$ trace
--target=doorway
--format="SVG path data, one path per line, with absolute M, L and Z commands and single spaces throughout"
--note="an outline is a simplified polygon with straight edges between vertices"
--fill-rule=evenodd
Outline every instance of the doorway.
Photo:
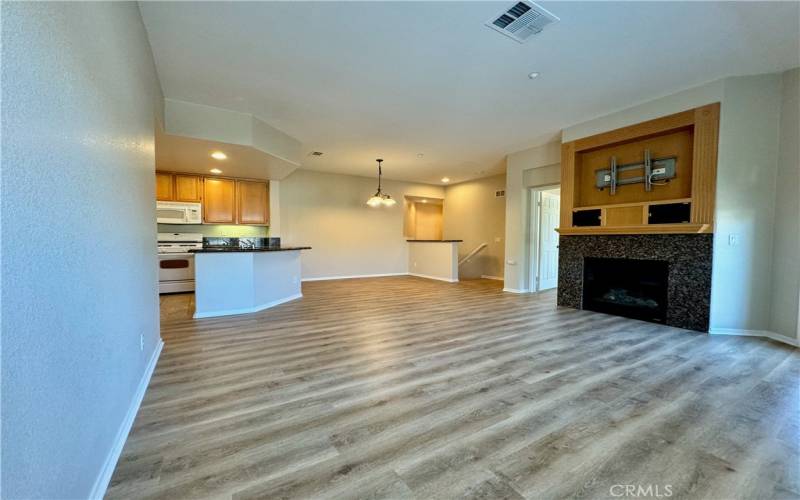
M 559 236 L 557 230 L 560 214 L 560 186 L 544 186 L 530 189 L 531 210 L 530 247 L 529 291 L 536 292 L 551 289 L 557 287 L 558 279 L 558 248 Z
M 405 196 L 404 237 L 408 239 L 425 240 L 441 240 L 443 237 L 443 199 Z

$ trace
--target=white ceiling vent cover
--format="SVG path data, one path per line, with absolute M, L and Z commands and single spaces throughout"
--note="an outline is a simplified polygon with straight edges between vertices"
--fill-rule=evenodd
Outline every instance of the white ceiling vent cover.
M 487 26 L 507 36 L 520 43 L 524 42 L 532 36 L 539 33 L 548 25 L 559 21 L 560 19 L 540 6 L 532 2 L 524 1 L 516 3 L 510 8 L 502 12 L 485 23 Z

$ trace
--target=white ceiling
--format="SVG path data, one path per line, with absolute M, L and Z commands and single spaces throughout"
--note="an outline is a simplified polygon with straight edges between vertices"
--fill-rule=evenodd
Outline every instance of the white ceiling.
M 155 152 L 157 169 L 167 171 L 184 172 L 211 175 L 210 169 L 218 169 L 222 171 L 220 175 L 245 178 L 280 180 L 297 168 L 290 163 L 253 147 L 169 134 L 157 131 L 155 141 Z M 223 151 L 228 158 L 222 160 L 215 160 L 209 155 L 216 151 Z
M 555 139 L 562 128 L 644 101 L 725 76 L 774 72 L 800 65 L 800 2 L 541 2 L 562 20 L 521 45 L 484 26 L 484 22 L 514 2 L 503 2 L 144 2 L 140 4 L 165 96 L 250 113 L 301 141 L 306 151 L 323 151 L 324 156 L 303 159 L 303 168 L 360 175 L 375 175 L 375 157 L 383 157 L 386 178 L 432 182 L 448 175 L 454 182 L 503 172 L 503 155 Z M 542 73 L 538 80 L 527 79 L 531 70 Z

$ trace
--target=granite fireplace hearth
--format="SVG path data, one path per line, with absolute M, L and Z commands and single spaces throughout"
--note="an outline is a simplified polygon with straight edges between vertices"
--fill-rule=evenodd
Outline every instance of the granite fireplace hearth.
M 559 246 L 558 305 L 580 309 L 586 309 L 636 318 L 677 327 L 707 332 L 709 324 L 713 234 L 644 234 L 640 235 L 561 235 Z

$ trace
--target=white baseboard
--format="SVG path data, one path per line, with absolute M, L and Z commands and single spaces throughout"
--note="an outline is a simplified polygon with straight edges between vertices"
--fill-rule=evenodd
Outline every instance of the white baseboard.
M 199 313 L 195 312 L 193 316 L 194 319 L 234 315 L 245 314 L 257 312 L 297 299 L 302 298 L 302 293 L 298 293 L 290 296 L 263 304 L 250 308 L 246 308 L 215 311 L 205 312 Z
M 714 335 L 752 336 L 755 337 L 764 337 L 796 347 L 800 347 L 800 342 L 796 339 L 780 335 L 774 332 L 763 330 L 750 330 L 740 329 L 718 328 L 713 328 L 709 330 L 709 334 Z
M 303 282 L 319 281 L 330 280 L 353 279 L 368 278 L 387 277 L 394 276 L 405 276 L 410 273 L 403 272 L 401 273 L 370 274 L 360 275 L 354 275 L 332 276 L 323 277 L 307 278 L 302 279 Z
M 129 434 L 162 350 L 164 343 L 160 338 L 159 342 L 151 356 L 124 419 L 119 428 L 112 447 L 108 454 L 99 474 L 96 479 L 90 494 L 90 498 L 100 500 L 104 497 L 110 481 Z
M 503 288 L 503 291 L 506 292 L 521 294 L 523 293 L 527 293 L 530 291 L 526 289 L 525 289 Z
M 483 279 L 487 279 L 500 281 L 504 281 L 504 278 L 499 276 L 481 275 L 482 280 Z
M 423 278 L 436 280 L 454 283 L 460 281 L 457 279 L 453 279 L 422 274 L 416 273 L 408 273 L 408 275 Z

